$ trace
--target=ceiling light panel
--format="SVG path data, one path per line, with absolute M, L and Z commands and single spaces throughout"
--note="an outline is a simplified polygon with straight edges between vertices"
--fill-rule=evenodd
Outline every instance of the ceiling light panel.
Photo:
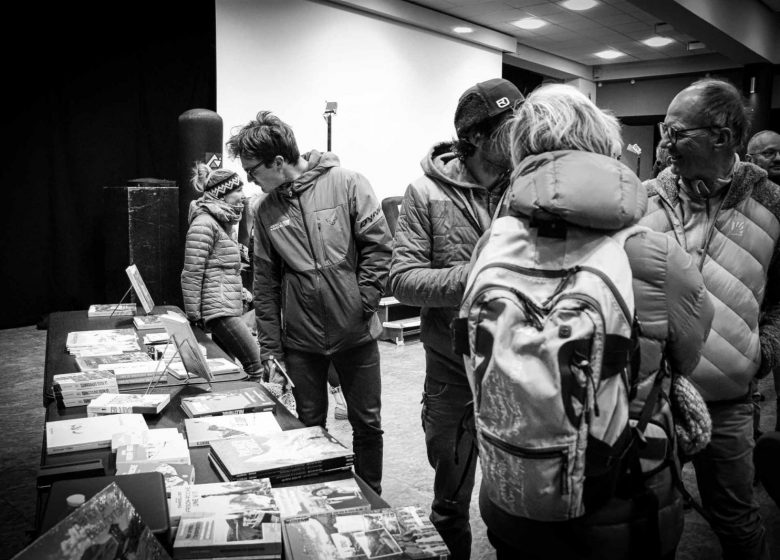
M 567 9 L 575 11 L 582 11 L 590 9 L 599 4 L 596 0 L 566 0 L 560 3 L 561 6 Z
M 459 34 L 468 34 L 473 32 L 473 28 L 466 26 L 458 26 L 452 28 L 452 31 Z
M 624 53 L 613 49 L 608 49 L 593 54 L 598 57 L 603 59 L 607 59 L 609 60 L 618 58 L 625 55 Z
M 674 40 L 668 37 L 659 36 L 655 36 L 641 41 L 645 45 L 656 48 L 666 46 L 674 42 Z
M 511 22 L 511 24 L 521 29 L 529 30 L 533 30 L 538 29 L 547 25 L 547 22 L 539 18 L 529 17 L 525 18 Z

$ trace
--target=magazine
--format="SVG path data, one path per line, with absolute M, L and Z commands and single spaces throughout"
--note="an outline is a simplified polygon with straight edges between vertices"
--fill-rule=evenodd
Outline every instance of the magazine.
M 198 418 L 185 418 L 184 423 L 188 441 L 190 447 L 206 446 L 213 440 L 258 435 L 282 431 L 282 430 L 273 413 L 269 411 L 250 413 L 236 415 L 209 416 Z
M 265 478 L 243 481 L 188 485 L 179 487 L 172 490 L 168 505 L 172 526 L 176 526 L 181 516 L 202 516 L 218 513 L 224 515 L 240 513 L 250 510 L 259 510 L 275 514 L 278 520 L 278 508 L 273 496 L 270 481 Z
M 315 483 L 278 487 L 274 487 L 272 492 L 278 505 L 280 514 L 283 519 L 301 516 L 311 516 L 336 512 L 343 513 L 356 513 L 368 511 L 371 507 L 369 502 L 362 492 L 355 479 L 351 477 L 346 479 Z

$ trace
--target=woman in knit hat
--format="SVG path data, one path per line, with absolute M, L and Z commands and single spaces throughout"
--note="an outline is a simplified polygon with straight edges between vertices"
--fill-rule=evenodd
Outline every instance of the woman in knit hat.
M 189 214 L 189 228 L 186 239 L 184 266 L 181 276 L 181 283 L 186 315 L 191 322 L 203 321 L 211 332 L 214 340 L 228 353 L 238 359 L 249 376 L 260 378 L 262 369 L 258 344 L 242 319 L 243 309 L 242 281 L 240 276 L 241 260 L 241 249 L 237 239 L 238 227 L 244 207 L 243 183 L 235 172 L 225 169 L 210 169 L 207 165 L 200 163 L 195 166 L 191 182 L 196 190 L 203 193 L 201 197 L 191 203 Z

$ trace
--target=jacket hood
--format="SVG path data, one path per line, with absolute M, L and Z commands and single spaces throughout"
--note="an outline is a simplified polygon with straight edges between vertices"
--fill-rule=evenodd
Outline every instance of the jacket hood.
M 463 188 L 481 188 L 465 166 L 452 150 L 452 142 L 443 142 L 433 146 L 429 152 L 421 161 L 421 166 L 426 176 L 441 183 Z
M 332 168 L 341 166 L 339 159 L 333 152 L 320 152 L 316 150 L 309 151 L 301 156 L 308 162 L 308 168 L 296 179 L 289 183 L 287 187 L 280 189 L 289 196 L 297 194 L 308 188 L 323 174 Z
M 644 214 L 647 206 L 647 193 L 638 177 L 626 166 L 613 158 L 588 152 L 564 150 L 530 156 L 523 159 L 513 173 L 508 196 L 510 209 L 531 218 L 536 210 L 543 210 L 571 224 L 598 230 L 619 230 L 637 223 Z
M 231 209 L 224 201 L 216 199 L 209 199 L 202 197 L 191 202 L 188 213 L 188 223 L 191 223 L 198 216 L 205 213 L 210 215 L 220 223 L 231 223 Z

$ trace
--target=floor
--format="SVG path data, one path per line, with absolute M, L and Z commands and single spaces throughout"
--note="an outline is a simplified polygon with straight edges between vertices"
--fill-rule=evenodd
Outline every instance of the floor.
M 0 477 L 5 489 L 0 495 L 0 560 L 10 557 L 21 549 L 28 540 L 34 514 L 36 469 L 40 461 L 40 450 L 44 419 L 41 403 L 41 386 L 44 361 L 46 333 L 33 326 L 0 331 L 0 425 L 4 439 L 0 456 Z M 424 363 L 421 343 L 413 340 L 400 347 L 386 341 L 380 343 L 383 372 L 383 420 L 385 435 L 384 498 L 393 505 L 431 505 L 433 472 L 427 462 L 419 415 Z M 700 560 L 718 558 L 720 554 L 718 542 L 704 520 L 691 510 L 686 513 L 685 531 L 677 555 L 678 560 Z M 761 487 L 757 487 L 757 496 L 767 528 L 774 558 L 780 559 L 780 512 Z M 474 502 L 471 509 L 474 538 L 472 556 L 474 560 L 492 559 L 494 555 L 485 535 L 485 529 Z M 764 379 L 759 386 L 766 399 L 762 404 L 762 426 L 765 430 L 774 425 L 776 397 L 770 379 Z M 334 420 L 332 406 L 327 427 L 343 442 L 351 444 L 351 431 L 347 420 Z M 695 495 L 695 479 L 690 469 L 686 468 L 684 474 L 687 486 Z

